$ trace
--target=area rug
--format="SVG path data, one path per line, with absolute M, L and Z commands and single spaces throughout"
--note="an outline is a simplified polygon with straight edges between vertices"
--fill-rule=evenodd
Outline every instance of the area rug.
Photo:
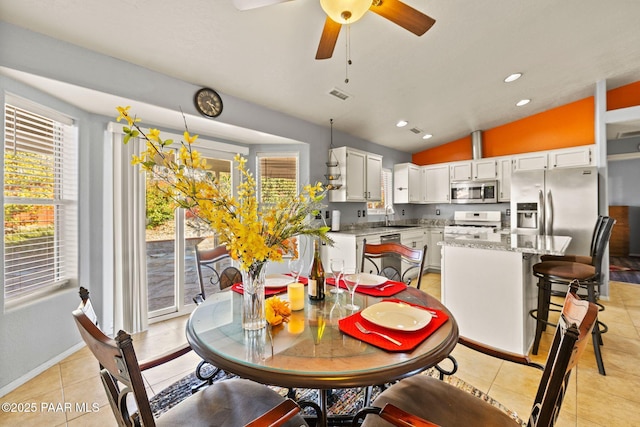
M 640 257 L 610 257 L 610 280 L 615 281 L 630 283 L 640 284 Z
M 340 389 L 332 390 L 328 397 L 328 412 L 330 425 L 349 425 L 346 421 L 344 415 L 353 415 L 364 406 L 364 388 L 353 388 L 351 389 Z M 189 374 L 160 392 L 150 400 L 152 412 L 156 418 L 192 394 L 192 386 L 197 386 L 201 381 L 193 374 Z M 455 376 L 445 376 L 444 381 L 471 394 L 504 411 L 522 426 L 526 426 L 526 422 L 520 419 L 516 413 L 508 409 L 485 393 Z M 296 401 L 318 401 L 318 391 L 313 389 L 295 389 Z M 236 376 L 220 371 L 214 379 L 214 383 Z M 436 378 L 440 375 L 436 369 L 432 368 L 419 375 L 429 375 Z M 279 387 L 271 387 L 285 397 L 289 389 Z M 372 400 L 381 392 L 381 387 L 373 387 Z M 310 409 L 305 409 L 304 415 L 314 415 Z

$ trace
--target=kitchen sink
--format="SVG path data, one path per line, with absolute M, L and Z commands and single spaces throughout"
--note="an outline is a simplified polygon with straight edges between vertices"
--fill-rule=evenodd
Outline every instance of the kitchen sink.
M 387 228 L 398 229 L 411 228 L 415 228 L 419 226 L 417 225 L 409 224 L 405 224 L 403 225 L 393 225 L 385 226 L 383 225 L 379 227 L 382 228 Z

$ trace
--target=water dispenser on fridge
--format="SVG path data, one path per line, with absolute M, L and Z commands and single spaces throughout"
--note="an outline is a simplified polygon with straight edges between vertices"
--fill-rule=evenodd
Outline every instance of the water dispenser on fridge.
M 517 203 L 517 209 L 516 213 L 517 219 L 517 229 L 522 230 L 529 230 L 533 231 L 538 229 L 538 203 Z

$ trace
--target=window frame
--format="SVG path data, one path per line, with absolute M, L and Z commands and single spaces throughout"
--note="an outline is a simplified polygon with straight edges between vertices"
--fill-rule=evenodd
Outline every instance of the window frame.
M 262 176 L 260 167 L 261 159 L 268 158 L 294 158 L 296 163 L 295 180 L 296 195 L 300 194 L 300 154 L 296 151 L 280 151 L 276 152 L 256 152 L 255 171 L 256 188 L 259 204 L 263 205 L 262 182 Z
M 3 110 L 4 115 L 3 164 L 3 214 L 3 300 L 5 308 L 12 308 L 75 285 L 78 281 L 79 263 L 78 245 L 79 233 L 78 221 L 79 215 L 78 193 L 79 189 L 79 149 L 78 126 L 74 119 L 60 112 L 6 92 Z M 17 290 L 7 295 L 9 263 L 7 249 L 7 234 L 5 210 L 7 205 L 21 205 L 32 206 L 50 206 L 53 213 L 52 238 L 47 247 L 51 252 L 45 255 L 46 263 L 51 267 L 43 272 L 37 272 L 31 282 L 41 281 L 37 284 L 27 285 L 24 291 Z M 12 145 L 14 152 L 32 153 L 44 152 L 51 164 L 45 173 L 53 173 L 51 197 L 39 197 L 9 196 L 5 187 L 7 177 L 6 152 Z M 25 169 L 24 176 L 34 182 L 39 175 Z M 42 132 L 37 132 L 40 126 L 51 126 L 50 135 L 42 136 Z M 36 225 L 42 219 L 40 214 L 37 218 L 30 218 L 26 223 Z M 26 188 L 30 180 L 26 179 L 21 181 L 18 187 Z M 22 259 L 34 261 L 33 255 Z M 20 271 L 27 272 L 28 266 Z M 31 139 L 39 136 L 39 140 Z M 45 276 L 48 280 L 40 280 Z
M 383 215 L 387 214 L 387 208 L 393 213 L 393 170 L 386 168 L 381 168 L 382 200 L 379 202 L 367 202 L 367 215 Z M 383 207 L 375 206 L 382 203 Z

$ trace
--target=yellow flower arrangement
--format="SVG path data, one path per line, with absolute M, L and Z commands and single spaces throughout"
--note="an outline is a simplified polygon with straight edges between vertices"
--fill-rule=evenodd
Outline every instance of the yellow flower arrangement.
M 291 309 L 288 301 L 281 300 L 278 296 L 273 296 L 265 301 L 265 305 L 266 319 L 271 326 L 276 326 L 284 322 L 288 322 L 291 314 Z
M 238 262 L 242 270 L 258 274 L 266 261 L 281 261 L 284 254 L 290 254 L 294 257 L 298 256 L 295 236 L 306 235 L 319 238 L 324 242 L 332 243 L 326 234 L 330 227 L 315 227 L 311 221 L 321 207 L 326 193 L 321 184 L 306 185 L 300 195 L 279 200 L 275 205 L 260 206 L 256 197 L 256 181 L 246 166 L 246 159 L 238 154 L 234 157 L 242 180 L 237 187 L 237 198 L 225 191 L 213 174 L 205 172 L 206 160 L 193 147 L 198 137 L 185 131 L 177 151 L 171 139 L 163 140 L 158 129 L 151 129 L 145 132 L 139 126 L 140 119 L 130 114 L 128 107 L 117 107 L 119 121 L 124 119 L 129 126 L 123 126 L 125 144 L 132 138 L 142 138 L 146 143 L 146 150 L 133 158 L 132 164 L 138 164 L 162 183 L 157 188 L 163 192 L 178 206 L 189 210 L 217 233 L 220 240 L 226 245 L 231 257 Z

